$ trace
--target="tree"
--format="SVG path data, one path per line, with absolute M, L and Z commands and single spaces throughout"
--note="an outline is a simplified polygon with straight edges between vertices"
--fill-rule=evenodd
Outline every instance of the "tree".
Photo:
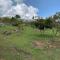
M 44 23 L 45 23 L 44 19 L 38 19 L 35 21 L 35 25 L 38 29 L 42 29 L 43 31 L 44 27 Z
M 53 23 L 51 18 L 50 17 L 46 19 L 45 22 L 45 28 L 52 28 L 53 27 Z
M 34 19 L 34 16 L 31 18 Z
M 16 15 L 15 18 L 22 18 L 18 15 Z

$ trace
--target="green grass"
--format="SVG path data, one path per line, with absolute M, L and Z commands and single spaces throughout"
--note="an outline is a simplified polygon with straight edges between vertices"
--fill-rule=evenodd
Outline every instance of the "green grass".
M 12 33 L 12 34 L 7 36 L 2 34 L 1 32 L 0 35 L 0 59 L 7 60 L 60 60 L 60 48 L 50 48 L 52 49 L 44 48 L 42 49 L 33 47 L 32 42 L 37 40 L 38 42 L 40 40 L 47 41 L 51 40 L 53 37 L 53 39 L 58 38 L 59 40 L 59 37 L 55 37 L 55 32 L 56 32 L 55 28 L 53 33 L 53 30 L 49 29 L 43 30 L 45 31 L 40 31 L 37 29 L 33 29 L 33 28 L 29 26 L 25 26 L 23 31 L 18 32 L 16 33 Z M 3 26 L 5 27 L 0 27 L 0 31 L 2 31 L 2 32 L 7 30 L 7 31 L 15 29 L 17 27 L 9 26 Z M 23 51 L 19 52 L 18 51 L 20 47 Z M 17 52 L 16 49 L 14 47 L 18 48 L 17 49 Z

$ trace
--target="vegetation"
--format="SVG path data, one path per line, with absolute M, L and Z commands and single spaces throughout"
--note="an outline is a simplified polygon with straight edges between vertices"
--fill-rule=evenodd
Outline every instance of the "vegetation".
M 33 21 L 30 22 L 29 20 L 29 22 L 25 21 L 22 19 L 21 18 L 19 15 L 14 16 L 16 17 L 1 17 L 0 20 L 0 60 L 60 60 L 60 23 L 59 21 L 55 21 L 59 19 L 59 16 L 58 18 L 54 17 L 56 16 L 55 14 L 53 17 L 49 17 L 45 19 L 41 18 L 42 19 L 37 19 Z M 33 18 L 34 20 L 34 17 Z

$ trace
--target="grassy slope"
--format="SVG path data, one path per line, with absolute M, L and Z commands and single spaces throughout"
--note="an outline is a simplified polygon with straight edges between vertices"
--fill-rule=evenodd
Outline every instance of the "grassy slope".
M 1 32 L 5 31 L 6 29 L 7 31 L 15 29 L 17 27 L 8 26 L 4 26 L 6 27 L 0 27 L 0 32 L 1 30 L 0 35 L 0 59 L 5 60 L 30 60 L 28 59 L 33 60 L 60 60 L 60 49 L 57 48 L 57 49 L 52 48 L 52 49 L 43 48 L 45 49 L 34 48 L 32 45 L 32 42 L 36 40 L 42 40 L 47 41 L 51 39 L 51 37 L 52 39 L 55 33 L 51 32 L 53 31 L 48 29 L 47 31 L 46 29 L 44 33 L 37 31 L 39 30 L 34 29 L 29 26 L 28 27 L 24 27 L 24 30 L 17 33 L 12 34 L 7 36 L 2 34 Z M 28 54 L 26 54 L 19 52 L 15 51 L 14 47 L 18 48 L 22 48 L 25 52 L 28 52 Z M 10 49 L 11 48 L 13 49 Z

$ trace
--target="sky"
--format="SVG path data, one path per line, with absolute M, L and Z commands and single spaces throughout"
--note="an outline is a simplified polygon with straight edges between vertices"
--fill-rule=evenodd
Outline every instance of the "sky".
M 38 8 L 39 12 L 38 15 L 43 17 L 47 17 L 52 15 L 55 14 L 55 13 L 60 11 L 60 0 L 25 0 L 25 2 L 27 5 L 31 5 L 37 8 Z
M 32 19 L 33 16 L 36 16 L 47 17 L 52 15 L 55 14 L 55 13 L 60 11 L 60 0 L 0 0 L 0 16 L 15 16 L 17 14 L 21 16 L 22 18 L 27 19 Z

